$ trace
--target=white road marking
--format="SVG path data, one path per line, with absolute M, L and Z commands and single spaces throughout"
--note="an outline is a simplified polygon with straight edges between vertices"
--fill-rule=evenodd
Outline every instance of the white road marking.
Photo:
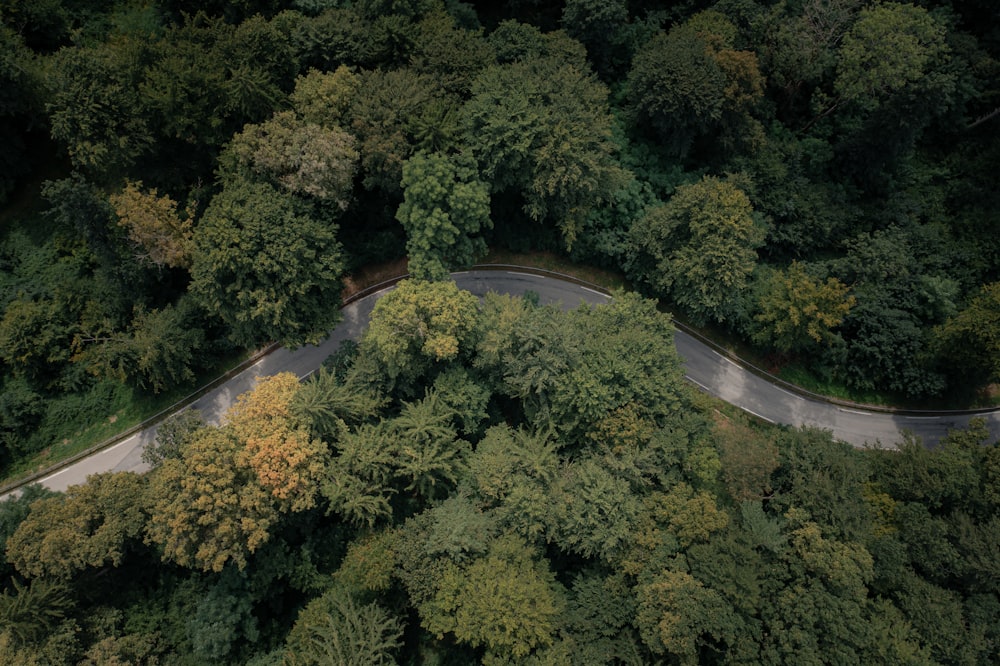
M 855 410 L 851 409 L 843 408 L 838 407 L 837 409 L 842 412 L 856 414 L 856 415 L 873 416 L 873 414 L 869 412 Z
M 768 423 L 775 424 L 776 422 L 756 412 L 745 407 L 739 407 L 744 411 L 759 418 L 768 422 Z
M 708 387 L 694 379 L 688 375 L 684 375 L 684 378 L 691 382 L 695 384 L 707 392 L 710 392 L 710 389 Z

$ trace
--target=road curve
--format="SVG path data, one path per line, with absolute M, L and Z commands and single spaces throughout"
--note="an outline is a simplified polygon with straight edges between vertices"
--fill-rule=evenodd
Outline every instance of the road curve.
M 966 426 L 973 415 L 968 414 L 921 416 L 911 416 L 838 406 L 792 393 L 747 370 L 686 333 L 678 331 L 674 339 L 688 379 L 703 390 L 771 423 L 812 426 L 830 430 L 836 438 L 857 446 L 874 445 L 890 447 L 901 440 L 901 430 L 908 429 L 932 446 L 950 429 Z M 208 423 L 219 423 L 237 396 L 253 387 L 257 377 L 288 371 L 302 378 L 314 371 L 344 340 L 358 338 L 363 331 L 376 301 L 391 287 L 352 302 L 343 308 L 343 320 L 321 345 L 303 347 L 293 351 L 282 347 L 262 358 L 249 368 L 192 403 L 191 408 L 198 409 Z M 491 291 L 519 295 L 529 291 L 537 293 L 542 303 L 558 303 L 565 307 L 606 302 L 609 296 L 575 282 L 513 270 L 471 270 L 452 274 L 458 286 L 480 297 Z M 36 481 L 47 487 L 61 492 L 71 485 L 83 483 L 89 475 L 106 471 L 145 471 L 148 467 L 140 460 L 143 448 L 156 439 L 156 425 Z M 986 419 L 993 439 L 1000 438 L 1000 409 L 980 416 Z

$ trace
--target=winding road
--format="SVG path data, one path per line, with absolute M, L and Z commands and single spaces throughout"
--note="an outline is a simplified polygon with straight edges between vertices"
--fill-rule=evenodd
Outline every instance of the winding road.
M 674 339 L 688 379 L 705 391 L 771 423 L 812 426 L 830 430 L 836 438 L 857 446 L 867 445 L 893 447 L 901 438 L 901 430 L 909 429 L 931 447 L 952 428 L 965 427 L 974 415 L 986 418 L 993 440 L 1000 438 L 1000 410 L 984 413 L 915 414 L 879 412 L 853 406 L 839 405 L 801 395 L 785 389 L 752 372 L 685 332 L 678 331 Z M 237 396 L 253 387 L 257 377 L 287 371 L 303 378 L 315 370 L 327 356 L 335 351 L 343 340 L 358 338 L 363 331 L 377 299 L 392 287 L 387 288 L 353 302 L 343 308 L 343 320 L 322 345 L 302 347 L 294 351 L 280 348 L 191 404 L 210 423 L 218 423 Z M 575 307 L 582 301 L 591 304 L 606 302 L 609 296 L 579 283 L 519 270 L 476 270 L 452 274 L 458 286 L 480 297 L 491 291 L 519 295 L 529 291 L 536 292 L 543 303 L 558 303 L 565 307 Z M 55 490 L 64 490 L 71 485 L 83 483 L 90 474 L 106 471 L 146 471 L 140 455 L 144 447 L 155 440 L 157 427 L 154 425 L 79 461 L 33 481 Z

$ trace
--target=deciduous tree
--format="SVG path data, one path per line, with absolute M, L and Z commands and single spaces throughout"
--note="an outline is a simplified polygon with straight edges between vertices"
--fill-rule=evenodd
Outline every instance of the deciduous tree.
M 1000 380 L 1000 281 L 984 286 L 962 311 L 935 330 L 936 345 L 941 355 L 962 369 L 964 378 L 971 376 L 989 380 Z
M 833 332 L 857 301 L 849 292 L 849 287 L 836 278 L 828 277 L 824 282 L 810 275 L 802 264 L 794 261 L 785 271 L 772 273 L 759 303 L 760 313 L 754 316 L 760 327 L 754 337 L 758 342 L 769 345 L 783 352 L 804 350 L 818 343 L 831 343 L 837 335 Z
M 271 119 L 259 124 L 247 125 L 232 139 L 222 160 L 224 165 L 238 172 L 242 170 L 275 182 L 292 193 L 310 196 L 336 204 L 343 211 L 349 204 L 358 157 L 353 137 L 336 126 L 324 126 L 300 121 L 292 111 L 277 112 Z
M 354 599 L 350 590 L 334 587 L 309 603 L 300 613 L 286 640 L 286 655 L 283 663 L 287 666 L 312 666 L 320 664 L 340 664 L 344 666 L 374 666 L 395 662 L 393 655 L 402 645 L 403 624 L 376 603 L 362 603 Z
M 192 245 L 192 220 L 189 212 L 183 220 L 177 210 L 177 202 L 165 195 L 159 197 L 156 187 L 144 193 L 142 181 L 127 181 L 123 192 L 110 196 L 110 201 L 118 218 L 118 223 L 127 230 L 129 238 L 138 250 L 138 257 L 158 267 L 190 268 Z
M 264 183 L 240 183 L 231 185 L 214 197 L 196 231 L 191 290 L 210 310 L 217 313 L 229 327 L 231 338 L 240 345 L 250 346 L 273 340 L 292 345 L 315 343 L 325 337 L 341 317 L 338 310 L 342 260 L 334 226 L 313 218 L 310 209 L 292 196 Z
M 753 214 L 752 204 L 744 192 L 732 182 L 705 175 L 700 182 L 678 187 L 673 197 L 665 204 L 650 211 L 636 223 L 631 232 L 635 258 L 632 264 L 633 273 L 659 291 L 665 293 L 699 320 L 725 321 L 728 316 L 727 310 L 746 286 L 757 260 L 756 249 L 763 243 L 765 231 Z
M 624 183 L 624 175 L 612 157 L 615 149 L 611 139 L 611 118 L 608 108 L 608 91 L 586 68 L 556 57 L 538 58 L 485 68 L 472 85 L 472 98 L 463 109 L 466 124 L 467 142 L 478 162 L 480 174 L 492 185 L 494 192 L 506 191 L 523 197 L 525 213 L 534 221 L 552 220 L 560 229 L 566 245 L 571 246 L 588 211 L 598 202 L 606 200 Z
M 184 450 L 180 459 L 166 460 L 150 474 L 151 516 L 146 535 L 147 541 L 162 548 L 164 558 L 187 567 L 219 572 L 230 562 L 241 569 L 246 567 L 250 555 L 269 539 L 271 527 L 277 522 L 279 515 L 272 496 L 259 482 L 253 470 L 239 464 L 237 460 L 243 447 L 231 429 L 208 427 L 198 431 Z
M 142 535 L 148 520 L 145 478 L 129 472 L 109 473 L 90 476 L 86 483 L 70 487 L 65 494 L 39 500 L 32 505 L 30 514 L 7 541 L 7 553 L 10 560 L 22 574 L 33 577 L 46 576 L 67 580 L 89 567 L 120 566 L 129 550 L 135 547 Z
M 478 317 L 478 300 L 470 293 L 459 289 L 454 282 L 425 282 L 404 280 L 392 291 L 378 301 L 373 311 L 369 327 L 363 338 L 362 349 L 367 348 L 384 367 L 391 377 L 414 377 L 431 363 L 454 360 L 464 351 L 470 351 L 470 335 L 474 331 Z

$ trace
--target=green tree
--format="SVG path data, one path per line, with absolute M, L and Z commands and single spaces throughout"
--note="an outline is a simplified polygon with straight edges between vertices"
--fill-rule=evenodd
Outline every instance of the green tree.
M 493 62 L 494 55 L 481 30 L 473 30 L 460 27 L 453 16 L 443 11 L 438 11 L 428 15 L 418 23 L 410 64 L 416 71 L 433 76 L 447 92 L 464 96 L 468 95 L 472 81 L 481 69 Z
M 0 125 L 0 204 L 5 203 L 18 178 L 27 173 L 28 165 L 24 136 L 34 123 L 34 118 L 41 116 L 41 106 L 40 83 L 37 70 L 33 65 L 31 52 L 26 45 L 23 32 L 28 26 L 22 24 L 22 31 L 18 32 L 5 25 L 0 25 L 0 71 Z
M 571 37 L 578 40 L 587 47 L 588 55 L 596 70 L 604 77 L 614 74 L 628 58 L 627 45 L 629 13 L 627 2 L 616 0 L 611 2 L 588 0 L 568 0 L 562 12 L 561 23 L 567 34 Z
M 843 38 L 838 55 L 838 70 L 835 86 L 836 91 L 845 99 L 875 101 L 916 85 L 925 85 L 923 80 L 948 52 L 945 38 L 946 28 L 925 9 L 909 4 L 885 3 L 862 9 L 857 20 Z
M 472 264 L 486 252 L 486 241 L 476 233 L 493 226 L 490 216 L 488 187 L 477 178 L 475 168 L 464 164 L 460 158 L 443 155 L 418 153 L 404 163 L 402 183 L 404 199 L 396 214 L 407 234 L 407 252 L 409 256 L 409 273 L 417 280 L 446 280 L 450 269 Z
M 39 500 L 32 504 L 31 512 L 7 541 L 7 557 L 23 575 L 32 577 L 47 576 L 67 580 L 89 567 L 120 566 L 129 551 L 137 546 L 148 521 L 148 509 L 146 505 L 146 481 L 144 477 L 127 472 L 92 475 L 85 484 L 70 487 L 65 494 Z
M 342 261 L 334 227 L 314 218 L 308 206 L 267 184 L 240 183 L 231 185 L 214 197 L 196 231 L 191 290 L 211 312 L 217 312 L 229 328 L 231 338 L 239 345 L 250 346 L 273 340 L 292 345 L 314 343 L 324 338 L 337 322 Z
M 983 286 L 980 291 L 963 310 L 935 330 L 935 344 L 940 354 L 960 370 L 963 378 L 975 377 L 981 380 L 990 381 L 1000 380 L 1000 281 Z
M 52 60 L 47 81 L 51 91 L 47 108 L 49 116 L 52 137 L 66 146 L 74 166 L 102 178 L 128 168 L 153 146 L 153 137 L 149 114 L 139 93 L 143 64 L 149 60 L 149 46 L 135 39 L 124 37 L 91 47 L 68 47 L 59 51 Z
M 763 96 L 763 80 L 755 53 L 734 48 L 736 29 L 726 17 L 716 11 L 710 10 L 698 14 L 666 33 L 658 33 L 635 55 L 627 81 L 627 94 L 630 106 L 638 124 L 650 130 L 674 152 L 682 156 L 688 153 L 696 139 L 719 133 L 728 143 L 752 143 L 762 132 L 752 119 L 751 113 Z
M 391 517 L 392 511 L 390 500 L 396 489 L 393 484 L 396 464 L 396 447 L 394 439 L 387 427 L 365 424 L 340 437 L 329 467 L 327 477 L 323 482 L 320 491 L 329 503 L 329 511 L 338 513 L 351 523 L 372 528 L 377 523 Z
M 7 499 L 0 503 L 0 575 L 4 581 L 10 580 L 15 571 L 7 555 L 6 545 L 8 540 L 30 513 L 30 507 L 35 501 L 48 498 L 56 493 L 39 484 L 29 484 L 21 489 L 18 495 Z
M 608 107 L 608 91 L 586 67 L 555 57 L 528 59 L 486 68 L 472 84 L 472 97 L 463 108 L 468 144 L 478 163 L 481 176 L 492 184 L 493 190 L 523 197 L 523 211 L 534 221 L 552 220 L 560 229 L 566 245 L 571 246 L 589 210 L 599 202 L 606 200 L 624 183 L 624 175 L 613 157 L 615 148 L 611 140 L 612 122 Z
M 357 93 L 360 82 L 359 76 L 351 71 L 347 66 L 341 65 L 333 71 L 322 71 L 315 69 L 310 69 L 304 74 L 296 78 L 294 90 L 290 96 L 290 101 L 296 113 L 305 123 L 318 125 L 325 128 L 338 127 L 345 121 L 352 100 Z
M 140 307 L 136 308 L 128 331 L 84 329 L 75 336 L 73 343 L 74 355 L 72 360 L 83 365 L 93 374 L 123 382 L 127 381 L 141 388 L 157 393 L 193 381 L 195 377 L 195 369 L 201 360 L 201 352 L 206 345 L 205 334 L 201 327 L 202 311 L 188 298 L 182 297 L 176 305 L 169 304 L 158 310 L 147 311 Z M 110 321 L 100 322 L 106 326 Z
M 328 442 L 335 442 L 347 428 L 348 424 L 356 425 L 374 418 L 385 401 L 372 390 L 372 386 L 358 386 L 354 383 L 340 378 L 336 372 L 322 367 L 305 381 L 295 395 L 291 408 L 296 419 L 307 426 L 314 435 Z
M 468 446 L 466 442 L 459 440 L 453 424 L 454 412 L 434 391 L 429 391 L 422 400 L 404 404 L 399 416 L 389 422 L 389 427 L 396 439 L 396 457 L 397 473 L 406 483 L 405 490 L 427 500 L 431 500 L 446 494 L 449 486 L 456 484 L 464 470 L 464 461 Z
M 633 248 L 632 273 L 661 293 L 665 293 L 699 320 L 725 321 L 730 315 L 729 310 L 745 287 L 757 261 L 756 249 L 763 243 L 765 232 L 754 216 L 752 206 L 746 194 L 732 182 L 705 175 L 699 182 L 678 187 L 673 197 L 665 204 L 651 210 L 633 226 L 631 233 Z
M 6 592 L 0 596 L 0 622 L 4 628 L 0 630 L 0 649 L 2 649 L 5 638 L 18 646 L 40 642 L 49 634 L 56 632 L 57 627 L 73 608 L 74 603 L 65 584 L 42 578 L 33 581 L 25 587 L 14 581 L 14 594 Z M 1 650 L 0 654 L 6 657 L 11 656 L 7 650 Z
M 374 356 L 391 377 L 415 378 L 431 364 L 457 359 L 460 353 L 470 351 L 470 342 L 478 317 L 478 300 L 470 293 L 459 289 L 453 281 L 437 282 L 425 282 L 404 280 L 392 291 L 380 299 L 373 310 L 369 327 L 363 338 L 362 350 Z
M 832 344 L 837 335 L 831 330 L 838 326 L 856 302 L 856 298 L 848 293 L 849 287 L 833 277 L 829 277 L 823 282 L 810 275 L 802 264 L 794 261 L 785 271 L 772 273 L 759 303 L 760 312 L 754 317 L 760 327 L 754 337 L 757 342 L 769 345 L 783 352 L 790 352 L 804 350 L 818 343 Z
M 550 492 L 552 507 L 550 518 L 550 539 L 566 552 L 575 552 L 589 559 L 597 557 L 606 562 L 615 563 L 631 541 L 639 522 L 639 514 L 644 510 L 640 498 L 627 479 L 617 477 L 606 469 L 601 460 L 590 457 L 564 466 Z
M 718 648 L 726 643 L 733 620 L 733 610 L 723 597 L 687 573 L 667 570 L 637 590 L 638 606 L 636 620 L 642 640 L 654 654 L 670 655 L 681 664 L 699 664 L 699 655 L 707 648 Z
M 542 538 L 548 532 L 552 510 L 551 487 L 560 471 L 560 462 L 555 441 L 545 434 L 513 429 L 505 425 L 491 427 L 469 456 L 468 465 L 470 478 L 483 505 L 491 510 L 491 515 L 499 525 L 532 541 Z
M 344 127 L 357 137 L 364 185 L 368 189 L 379 189 L 396 197 L 400 193 L 403 163 L 417 150 L 416 133 L 426 113 L 436 118 L 442 104 L 453 105 L 458 103 L 449 98 L 432 76 L 419 73 L 410 68 L 387 70 L 366 71 L 359 74 L 357 87 L 348 109 Z
M 465 568 L 446 563 L 432 600 L 419 608 L 424 629 L 440 637 L 451 632 L 456 639 L 476 647 L 483 647 L 494 657 L 524 659 L 537 648 L 545 647 L 553 642 L 564 607 L 564 591 L 548 568 L 546 561 L 518 537 L 504 536 L 494 540 L 487 555 L 476 559 Z
M 318 666 L 322 664 L 340 664 L 344 666 L 374 666 L 395 663 L 393 655 L 401 646 L 402 624 L 376 603 L 359 603 L 347 589 L 334 587 L 309 603 L 300 613 L 286 640 L 286 652 L 283 664 L 287 666 Z
M 167 459 L 180 459 L 183 448 L 192 440 L 193 436 L 198 430 L 206 425 L 199 411 L 192 408 L 188 408 L 167 418 L 157 426 L 155 441 L 146 445 L 142 452 L 142 461 L 151 467 L 155 467 Z
M 25 294 L 20 294 L 7 304 L 0 322 L 0 357 L 9 368 L 19 375 L 35 380 L 48 376 L 53 373 L 68 360 L 74 331 L 76 325 L 70 317 L 79 313 L 66 312 L 59 301 L 52 298 L 30 298 Z

